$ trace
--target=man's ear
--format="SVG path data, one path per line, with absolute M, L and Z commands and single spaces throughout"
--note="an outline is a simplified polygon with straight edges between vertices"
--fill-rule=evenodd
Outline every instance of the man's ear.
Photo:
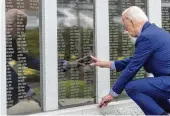
M 9 33 L 11 34 L 13 39 L 16 38 L 17 38 L 17 22 L 16 22 L 14 23 L 13 23 L 11 32 Z
M 135 27 L 135 25 L 133 21 L 131 19 L 132 26 Z

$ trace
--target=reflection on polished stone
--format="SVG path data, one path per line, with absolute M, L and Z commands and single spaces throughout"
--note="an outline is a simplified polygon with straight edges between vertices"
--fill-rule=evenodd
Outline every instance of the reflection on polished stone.
M 16 105 L 12 107 L 7 110 L 8 115 L 22 115 L 20 114 L 24 115 L 32 113 L 36 113 L 41 112 L 41 109 L 37 103 L 33 101 L 22 100 L 22 101 L 17 104 Z
M 137 6 L 141 8 L 147 13 L 147 0 L 109 0 L 109 33 L 110 55 L 110 59 L 111 61 L 120 60 L 127 58 L 133 55 L 134 50 L 134 46 L 130 40 L 129 38 L 128 40 L 128 34 L 125 33 L 125 31 L 121 18 L 122 12 L 127 8 L 131 6 Z M 118 72 L 111 70 L 110 77 L 110 86 L 111 88 L 113 84 L 116 80 L 121 74 L 122 73 Z M 145 73 L 143 69 L 142 69 L 137 73 L 136 78 L 143 78 Z
M 85 59 L 80 62 L 79 61 L 78 67 L 74 62 L 84 57 L 89 55 L 90 53 L 94 53 L 95 44 L 94 35 L 94 4 L 94 0 L 61 0 L 57 0 L 57 17 L 58 25 L 57 29 L 58 39 L 58 52 L 58 59 L 60 60 L 64 60 L 68 62 L 71 64 L 69 70 L 65 72 L 62 71 L 62 65 L 59 64 L 58 70 L 59 86 L 58 84 L 59 90 L 58 89 L 59 97 L 59 109 L 61 109 L 69 107 L 81 106 L 86 104 L 90 104 L 94 103 L 95 99 L 94 100 L 95 92 L 95 79 L 95 69 L 89 67 L 84 65 L 87 65 Z M 83 64 L 83 68 L 81 65 L 79 64 Z
M 64 108 L 68 107 L 72 107 L 81 105 L 85 105 L 94 103 L 94 98 L 74 98 L 70 99 L 60 99 L 59 102 L 59 107 L 63 108 L 61 107 L 66 106 Z
M 6 71 L 7 91 L 6 90 L 7 96 L 7 106 L 8 114 L 28 114 L 36 112 L 40 112 L 39 107 L 40 106 L 36 107 L 37 102 L 36 104 L 32 101 L 28 102 L 29 101 L 25 101 L 25 99 L 30 99 L 35 101 L 38 102 L 40 101 L 40 71 L 39 40 L 39 0 L 5 0 L 6 10 L 6 53 L 7 51 L 6 59 L 7 63 L 6 67 Z

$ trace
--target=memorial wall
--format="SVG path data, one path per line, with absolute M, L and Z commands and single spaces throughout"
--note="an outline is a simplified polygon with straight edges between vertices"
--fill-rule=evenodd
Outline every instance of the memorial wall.
M 39 41 L 39 1 L 37 0 L 5 0 L 6 4 L 6 59 L 7 63 L 6 63 L 7 95 L 7 104 L 8 112 L 9 114 L 13 114 L 15 112 L 15 114 L 19 114 L 24 111 L 16 110 L 22 108 L 23 110 L 31 109 L 31 107 L 35 107 L 36 104 L 39 108 L 41 106 L 40 101 L 40 77 L 39 70 L 40 72 L 40 68 Z M 25 104 L 29 102 L 30 104 L 29 106 L 23 105 Z M 15 109 L 15 110 L 14 112 L 10 109 Z M 30 113 L 34 113 L 30 110 Z
M 170 0 L 162 0 L 162 29 L 163 27 L 166 31 L 170 32 Z
M 141 8 L 147 13 L 147 0 L 109 0 L 109 35 L 110 43 L 109 41 L 110 47 L 110 60 L 112 61 L 117 60 L 121 60 L 129 57 L 133 55 L 134 47 L 134 46 L 128 37 L 128 35 L 124 33 L 125 31 L 124 27 L 122 24 L 121 19 L 121 15 L 123 11 L 127 8 L 131 6 L 137 6 Z M 112 71 L 111 69 L 110 78 L 110 83 L 112 88 L 113 84 L 118 77 L 120 76 L 121 72 Z M 142 68 L 135 77 L 137 78 L 135 79 L 144 77 L 145 72 Z M 124 98 L 127 96 L 125 92 L 123 92 L 123 93 L 120 97 L 120 98 Z
M 58 51 L 58 83 L 59 109 L 65 108 L 85 105 L 90 104 L 94 104 L 96 96 L 96 78 L 95 69 L 88 66 L 86 61 L 80 62 L 86 66 L 79 66 L 76 64 L 66 71 L 63 71 L 62 67 L 64 62 L 74 63 L 78 59 L 89 55 L 90 54 L 95 55 L 95 39 L 94 35 L 95 31 L 94 29 L 95 15 L 94 0 L 56 0 L 57 4 L 57 34 L 58 48 L 56 48 Z M 35 106 L 35 103 L 39 108 L 41 107 L 40 100 L 40 53 L 39 46 L 40 42 L 39 29 L 39 5 L 40 5 L 38 0 L 6 0 L 6 57 L 7 65 L 6 63 L 7 85 L 7 108 L 9 109 L 13 107 L 21 107 L 28 109 Z M 128 37 L 124 32 L 125 31 L 121 21 L 121 13 L 127 8 L 134 5 L 141 7 L 147 14 L 147 0 L 109 0 L 109 18 L 110 60 L 120 60 L 126 58 L 133 55 L 134 46 L 131 42 Z M 169 8 L 170 0 L 162 0 L 162 24 L 164 28 L 168 31 L 170 31 L 170 19 Z M 111 71 L 110 77 L 110 81 L 111 87 L 116 79 L 118 78 L 121 73 L 115 71 Z M 136 76 L 136 78 L 143 78 L 145 74 L 145 70 L 141 69 Z M 34 102 L 29 107 L 25 107 L 23 104 L 27 102 L 27 98 Z M 126 98 L 127 96 L 125 92 L 119 98 Z M 35 110 L 29 112 L 31 113 L 35 112 Z M 18 115 L 20 112 L 18 109 Z M 13 114 L 10 111 L 9 114 Z
M 94 103 L 95 99 L 95 90 L 96 86 L 95 85 L 96 81 L 95 76 L 95 72 L 94 68 L 91 68 L 87 66 L 76 66 L 65 72 L 63 72 L 61 63 L 60 62 L 61 60 L 65 60 L 68 62 L 72 63 L 80 58 L 82 58 L 89 55 L 90 54 L 94 54 L 94 42 L 95 44 L 94 35 L 94 0 L 57 0 L 57 9 L 58 31 L 57 36 L 58 34 L 58 53 L 59 65 L 58 69 L 59 73 L 58 77 L 59 81 L 59 91 L 58 89 L 59 95 L 59 108 L 63 108 L 77 106 Z

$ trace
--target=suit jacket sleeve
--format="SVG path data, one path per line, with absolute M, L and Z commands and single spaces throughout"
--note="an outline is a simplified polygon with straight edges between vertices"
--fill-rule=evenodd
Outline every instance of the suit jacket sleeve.
M 115 60 L 114 62 L 116 71 L 119 72 L 123 70 L 124 70 L 131 60 L 132 57 L 128 57 L 130 58 L 127 58 L 123 60 Z
M 23 54 L 24 57 L 26 57 L 26 65 L 29 69 L 30 68 L 37 70 L 40 70 L 40 60 L 38 59 L 33 58 L 26 54 Z
M 120 94 L 123 90 L 128 82 L 132 80 L 133 78 L 143 65 L 149 57 L 153 51 L 153 45 L 150 40 L 145 37 L 141 36 L 137 39 L 135 46 L 135 50 L 134 54 L 129 63 L 125 69 L 122 73 L 120 77 L 116 80 L 112 88 L 112 90 L 118 94 Z
M 38 70 L 40 70 L 40 60 L 38 59 L 33 58 L 28 55 L 29 54 L 24 53 L 21 55 L 24 55 L 22 56 L 26 58 L 26 67 Z M 16 40 L 12 40 L 12 46 L 14 50 L 14 54 L 12 55 L 12 59 L 16 60 L 17 61 L 18 61 L 17 54 L 17 41 Z

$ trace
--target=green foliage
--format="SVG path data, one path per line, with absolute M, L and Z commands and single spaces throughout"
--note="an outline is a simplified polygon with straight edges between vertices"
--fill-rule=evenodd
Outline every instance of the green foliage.
M 89 27 L 90 28 L 85 29 L 81 27 L 75 26 L 71 27 L 59 27 L 58 30 L 58 52 L 59 58 L 64 58 L 66 60 L 73 61 L 79 58 L 85 56 L 82 54 L 87 54 L 87 52 L 93 51 L 93 44 L 94 46 L 93 37 L 93 29 Z M 89 47 L 89 51 L 84 51 L 83 47 Z
M 37 95 L 40 95 L 40 88 L 38 86 L 37 88 L 33 88 L 33 89 Z
M 26 39 L 27 45 L 28 54 L 33 57 L 39 59 L 40 52 L 40 48 L 39 47 L 40 43 L 39 38 L 40 40 L 39 35 L 39 29 L 37 28 L 33 30 L 27 30 L 25 34 L 26 35 Z
M 82 53 L 84 52 L 82 48 L 83 48 L 83 43 L 84 41 L 90 43 L 91 47 L 93 47 L 93 29 L 90 28 L 86 29 L 75 27 L 71 27 L 69 28 L 67 27 L 62 29 L 65 29 L 61 31 L 59 28 L 58 35 L 58 53 L 59 57 L 61 57 L 67 60 L 75 60 L 80 56 L 75 55 L 70 52 L 70 31 L 72 28 L 80 30 L 80 38 L 72 38 L 75 39 L 81 39 L 82 41 L 81 48 L 78 48 L 78 50 L 82 49 L 80 50 L 82 51 L 77 53 Z M 66 95 L 62 97 L 70 98 L 71 98 L 71 89 L 77 89 L 73 92 L 78 91 L 78 97 L 80 98 L 84 98 L 84 93 L 87 93 L 84 91 L 88 89 L 88 93 L 91 93 L 87 96 L 92 98 L 95 95 L 94 88 L 95 85 L 89 84 L 83 80 L 83 76 L 81 80 L 69 80 L 63 81 L 59 80 L 59 97 L 62 98 L 60 95 L 60 91 L 64 89 L 63 88 L 64 86 L 65 90 Z M 26 34 L 27 48 L 25 48 L 29 51 L 28 54 L 33 57 L 39 59 L 40 55 L 39 50 L 40 52 L 39 44 L 40 46 L 39 39 L 39 29 L 37 28 L 38 29 L 30 30 L 26 31 L 25 36 Z M 26 69 L 27 76 L 26 81 L 29 82 L 39 82 L 40 80 L 40 78 L 39 71 L 32 70 L 28 69 Z M 64 53 L 62 49 L 60 50 L 61 46 L 62 47 L 63 41 L 65 45 L 64 49 Z M 39 93 L 39 88 L 34 88 L 34 90 L 37 92 L 35 93 Z M 72 84 L 76 84 L 77 86 L 76 88 L 72 86 Z M 74 88 L 71 88 L 72 87 Z
M 40 82 L 40 76 L 39 71 L 36 71 L 35 69 L 35 73 L 31 75 L 27 75 L 27 78 L 24 80 L 27 82 Z
M 84 88 L 88 87 L 88 91 L 90 94 L 89 98 L 90 96 L 91 98 L 94 97 L 94 93 L 95 95 L 94 90 L 94 86 L 92 85 L 85 84 L 87 83 L 83 80 L 84 81 L 80 80 L 67 80 L 65 81 L 59 81 L 59 92 L 63 90 L 63 86 L 64 88 L 65 86 L 64 90 L 66 90 L 65 93 L 66 91 L 66 96 L 62 96 L 62 95 L 58 97 L 61 99 L 66 97 L 67 98 L 71 98 L 70 94 L 71 96 L 71 84 L 75 84 L 75 82 L 77 86 L 78 84 L 78 87 L 74 87 L 74 92 L 77 91 L 78 91 L 78 98 L 84 98 Z

